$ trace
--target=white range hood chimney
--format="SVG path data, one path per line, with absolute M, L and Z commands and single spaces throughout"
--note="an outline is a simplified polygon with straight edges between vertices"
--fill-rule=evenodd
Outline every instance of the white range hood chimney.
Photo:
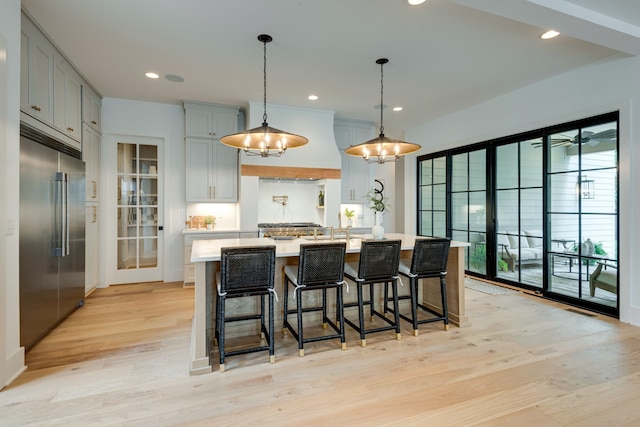
M 330 111 L 271 105 L 267 105 L 269 125 L 309 138 L 309 143 L 301 147 L 288 150 L 280 157 L 271 157 L 247 156 L 240 150 L 241 181 L 240 186 L 240 225 L 242 229 L 250 230 L 256 227 L 259 222 L 282 222 L 297 221 L 318 222 L 325 226 L 338 226 L 338 215 L 340 208 L 340 188 L 341 156 L 336 144 L 334 134 L 334 112 Z M 250 102 L 247 114 L 247 129 L 261 125 L 263 117 L 263 103 Z M 315 209 L 313 201 L 320 184 L 326 196 L 325 205 L 322 209 Z M 275 206 L 271 201 L 273 196 L 282 194 L 290 196 L 288 206 Z M 260 178 L 272 178 L 268 181 L 264 180 L 261 191 Z M 295 187 L 295 180 L 310 180 L 306 183 L 300 182 Z

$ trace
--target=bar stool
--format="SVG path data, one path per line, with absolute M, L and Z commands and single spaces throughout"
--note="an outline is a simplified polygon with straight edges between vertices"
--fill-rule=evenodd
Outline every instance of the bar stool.
M 270 363 L 275 363 L 274 346 L 274 304 L 275 246 L 270 246 L 221 248 L 220 272 L 216 274 L 217 292 L 217 303 L 215 333 L 218 342 L 220 365 L 220 373 L 225 371 L 225 357 L 262 351 L 269 351 Z M 260 319 L 261 338 L 266 339 L 267 344 L 230 351 L 225 351 L 225 327 L 226 323 Z M 253 297 L 258 296 L 260 300 L 260 312 L 235 316 L 227 316 L 225 312 L 227 300 L 231 298 Z M 268 328 L 265 322 L 265 296 L 269 298 Z
M 304 356 L 304 343 L 333 339 L 340 339 L 342 350 L 346 349 L 344 325 L 343 292 L 343 271 L 346 248 L 346 242 L 338 243 L 306 244 L 300 245 L 299 265 L 287 265 L 284 269 L 285 278 L 284 283 L 284 302 L 283 335 L 289 330 L 298 343 L 299 355 Z M 329 324 L 336 334 L 305 337 L 303 325 L 303 313 L 322 311 L 322 326 L 325 330 Z M 336 289 L 336 317 L 338 324 L 330 320 L 327 315 L 327 289 Z M 322 304 L 303 308 L 303 293 L 309 291 L 317 291 L 322 290 Z M 288 309 L 289 295 L 289 283 L 293 288 L 293 296 L 296 300 L 296 309 Z M 287 317 L 292 314 L 297 314 L 297 331 L 289 322 Z
M 399 274 L 408 278 L 410 282 L 410 295 L 399 296 L 398 299 L 411 299 L 411 311 L 409 316 L 399 313 L 399 317 L 413 324 L 414 336 L 418 336 L 418 324 L 440 321 L 444 321 L 444 330 L 449 329 L 446 289 L 447 264 L 450 245 L 450 238 L 431 238 L 427 239 L 416 239 L 410 266 L 401 260 L 399 268 Z M 418 279 L 440 277 L 440 289 L 442 308 L 442 314 L 418 302 Z M 388 307 L 388 292 L 385 285 L 384 311 L 395 313 L 396 307 L 392 308 Z M 418 308 L 436 316 L 418 320 Z
M 344 307 L 358 306 L 359 321 L 357 325 L 345 317 L 345 322 L 360 333 L 361 347 L 366 347 L 366 334 L 394 329 L 396 333 L 396 339 L 401 340 L 398 304 L 397 283 L 401 244 L 401 240 L 370 240 L 362 242 L 359 263 L 345 263 L 344 276 L 355 282 L 357 289 L 357 303 L 345 303 Z M 384 283 L 385 287 L 390 283 L 393 294 L 393 301 L 395 310 L 393 322 L 375 309 L 374 287 L 375 283 Z M 389 324 L 384 326 L 366 329 L 364 319 L 364 305 L 369 305 L 371 322 L 377 317 Z M 363 289 L 364 285 L 369 285 L 369 300 L 363 300 Z

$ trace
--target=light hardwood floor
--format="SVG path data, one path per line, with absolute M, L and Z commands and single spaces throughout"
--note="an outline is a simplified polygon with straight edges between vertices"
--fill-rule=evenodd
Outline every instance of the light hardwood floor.
M 27 354 L 28 370 L 0 394 L 0 426 L 58 425 L 69 426 L 116 425 L 139 426 L 186 425 L 285 425 L 574 426 L 640 426 L 640 328 L 517 292 L 494 296 L 467 288 L 466 304 L 473 326 L 461 329 L 454 326 L 446 333 L 439 324 L 422 325 L 419 337 L 412 336 L 409 325 L 404 322 L 402 340 L 396 341 L 392 330 L 368 336 L 366 349 L 359 347 L 356 333 L 348 329 L 347 350 L 341 351 L 337 340 L 305 344 L 305 357 L 299 357 L 294 339 L 276 334 L 276 364 L 269 364 L 266 352 L 228 358 L 227 371 L 189 377 L 188 370 L 193 291 L 174 283 L 123 285 L 96 290 L 76 312 Z

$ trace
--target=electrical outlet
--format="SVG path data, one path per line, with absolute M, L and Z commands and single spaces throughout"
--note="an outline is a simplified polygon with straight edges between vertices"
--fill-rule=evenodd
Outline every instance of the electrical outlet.
M 12 219 L 7 219 L 6 235 L 14 235 L 15 233 L 15 221 Z

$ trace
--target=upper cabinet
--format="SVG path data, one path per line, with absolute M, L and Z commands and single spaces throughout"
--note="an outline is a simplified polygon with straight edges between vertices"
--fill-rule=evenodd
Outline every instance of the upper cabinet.
M 101 132 L 101 99 L 88 85 L 84 85 L 82 89 L 82 117 L 83 123 L 91 127 L 96 131 Z
M 347 204 L 362 204 L 367 202 L 366 195 L 373 185 L 372 171 L 370 165 L 361 158 L 348 155 L 344 153 L 344 149 L 352 145 L 356 145 L 373 138 L 374 132 L 373 123 L 367 122 L 344 120 L 335 120 L 334 127 L 334 134 L 337 146 L 341 153 L 342 159 L 341 184 L 341 202 Z
M 186 166 L 186 202 L 207 202 L 236 203 L 238 198 L 239 164 L 238 150 L 224 145 L 219 142 L 220 137 L 238 132 L 238 122 L 239 108 L 219 105 L 185 102 Z
M 83 86 L 88 86 L 73 67 L 28 17 L 23 12 L 21 23 L 21 110 L 23 114 L 21 119 L 56 138 L 64 143 L 81 150 L 83 112 L 82 107 Z M 94 119 L 99 124 L 99 109 Z M 99 105 L 100 100 L 96 97 Z
M 213 139 L 217 140 L 226 135 L 238 132 L 238 117 L 239 109 L 235 107 L 228 107 L 219 105 L 184 102 L 185 114 L 185 133 L 186 137 Z
M 53 126 L 53 80 L 56 49 L 23 13 L 22 17 L 21 52 L 21 109 L 26 113 L 48 124 Z
M 238 150 L 225 146 L 218 141 L 193 138 L 187 138 L 186 143 L 186 201 L 203 203 L 208 202 L 215 202 L 234 203 L 238 201 Z
M 81 79 L 64 58 L 60 55 L 56 53 L 54 67 L 54 85 L 53 89 L 54 111 L 54 127 L 71 138 L 80 141 L 82 136 L 81 125 Z

